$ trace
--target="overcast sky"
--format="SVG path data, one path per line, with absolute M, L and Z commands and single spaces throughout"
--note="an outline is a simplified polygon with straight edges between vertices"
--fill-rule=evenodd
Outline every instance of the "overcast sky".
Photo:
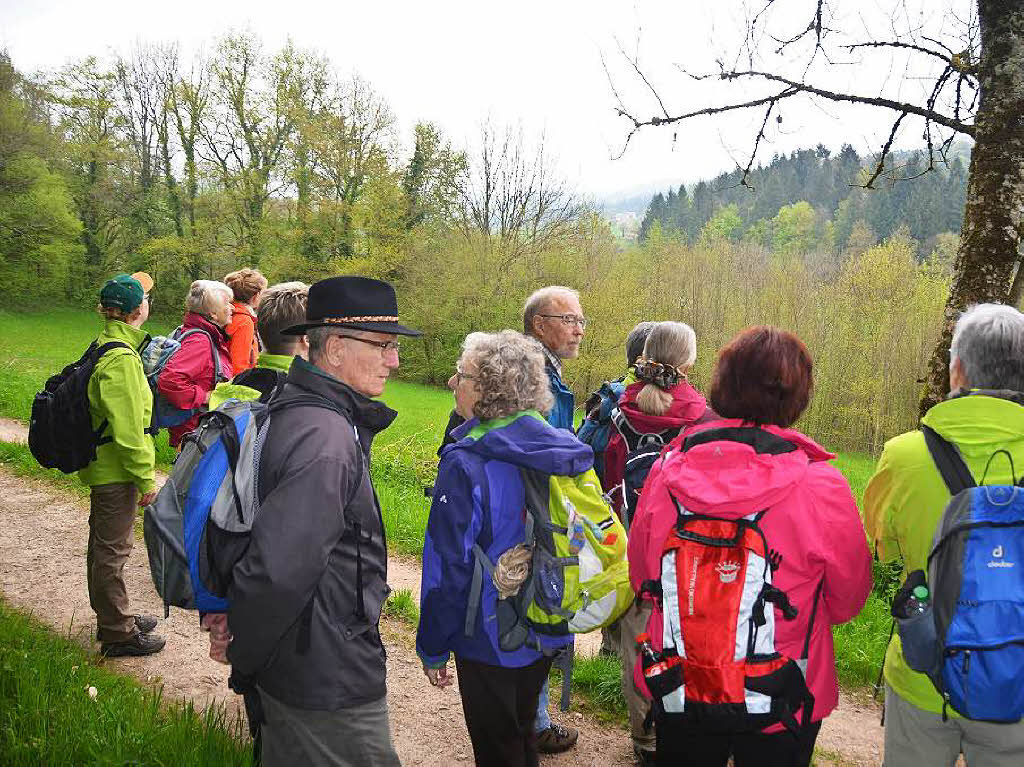
M 25 72 L 55 69 L 77 57 L 129 52 L 135 42 L 179 42 L 184 55 L 213 47 L 217 36 L 233 29 L 251 29 L 273 50 L 290 37 L 296 45 L 325 52 L 341 73 L 358 72 L 387 100 L 407 137 L 417 120 L 434 120 L 458 145 L 471 142 L 482 119 L 521 124 L 528 135 L 545 134 L 549 149 L 558 157 L 562 171 L 581 192 L 602 198 L 651 187 L 708 178 L 745 161 L 762 115 L 755 113 L 714 121 L 703 118 L 672 128 L 649 129 L 634 138 L 622 159 L 611 159 L 620 151 L 629 125 L 614 113 L 615 102 L 600 58 L 604 54 L 623 99 L 648 118 L 657 105 L 616 48 L 619 43 L 638 58 L 672 113 L 693 110 L 730 95 L 744 98 L 746 90 L 694 84 L 673 66 L 708 71 L 718 56 L 732 57 L 742 39 L 746 9 L 742 0 L 643 2 L 592 0 L 518 0 L 514 3 L 435 1 L 389 2 L 186 0 L 165 3 L 113 0 L 0 0 L 0 47 L 7 47 L 17 68 Z M 783 119 L 762 156 L 820 142 L 835 148 L 848 141 L 863 153 L 878 149 L 886 137 L 893 117 L 863 108 L 820 107 L 796 101 L 782 108 Z M 918 100 L 923 86 L 901 63 L 894 68 L 890 57 L 881 57 L 821 75 L 821 81 L 876 96 L 882 88 Z M 840 4 L 851 10 L 843 22 L 854 33 L 866 29 L 890 38 L 888 9 L 898 4 L 890 0 L 857 0 Z M 813 0 L 778 0 L 777 28 L 798 31 L 808 21 Z M 950 32 L 948 16 L 934 4 L 907 2 L 912 23 Z M 921 125 L 908 121 L 899 144 L 921 146 Z M 969 8 L 967 0 L 951 0 L 956 7 Z

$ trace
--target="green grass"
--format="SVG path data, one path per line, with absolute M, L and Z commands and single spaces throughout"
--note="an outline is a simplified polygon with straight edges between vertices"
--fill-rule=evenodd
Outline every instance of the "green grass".
M 228 716 L 222 707 L 212 706 L 200 714 L 187 704 L 166 705 L 159 692 L 144 687 L 130 677 L 95 664 L 96 658 L 71 639 L 59 636 L 0 600 L 0 760 L 4 765 L 34 767 L 41 765 L 98 764 L 203 765 L 251 765 L 251 749 L 244 739 L 243 722 Z M 95 698 L 89 697 L 89 687 L 96 690 Z
M 391 593 L 384 605 L 383 612 L 386 617 L 399 620 L 415 630 L 419 621 L 419 609 L 410 589 L 401 589 Z

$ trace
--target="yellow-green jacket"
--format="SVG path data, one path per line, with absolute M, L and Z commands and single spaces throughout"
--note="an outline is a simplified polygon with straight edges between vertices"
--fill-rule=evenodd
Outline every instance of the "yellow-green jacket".
M 151 421 L 153 395 L 145 376 L 139 351 L 149 340 L 148 333 L 117 320 L 108 320 L 97 340 L 98 346 L 114 340 L 124 342 L 131 348 L 117 347 L 107 352 L 97 361 L 88 385 L 88 397 L 93 426 L 97 429 L 105 418 L 109 422 L 101 437 L 111 437 L 111 442 L 98 446 L 96 459 L 78 473 L 81 481 L 88 486 L 132 482 L 142 495 L 155 490 L 154 477 L 155 452 L 152 438 L 146 431 Z
M 875 541 L 879 557 L 884 561 L 900 559 L 904 564 L 904 573 L 919 569 L 927 570 L 927 559 L 937 524 L 950 498 L 947 488 L 930 456 L 921 431 L 913 431 L 895 437 L 887 442 L 864 496 L 865 524 L 869 537 Z M 935 405 L 923 417 L 922 422 L 957 447 L 976 481 L 980 482 L 987 462 L 997 449 L 1009 450 L 1016 467 L 1024 467 L 1024 405 L 993 392 L 958 396 Z M 927 677 L 911 670 L 904 660 L 898 634 L 894 635 L 886 655 L 884 670 L 886 680 L 897 694 L 921 710 L 942 714 L 942 700 Z M 985 480 L 986 484 L 1011 484 L 1009 461 L 1001 456 L 993 460 Z M 1024 397 L 1016 395 L 1023 404 Z

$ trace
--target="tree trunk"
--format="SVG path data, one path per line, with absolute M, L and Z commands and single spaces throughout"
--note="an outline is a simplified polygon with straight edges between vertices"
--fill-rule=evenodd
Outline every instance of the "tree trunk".
M 921 415 L 945 397 L 949 389 L 949 349 L 953 328 L 959 313 L 971 304 L 986 302 L 1007 302 L 1014 268 L 1017 262 L 1024 218 L 1024 54 L 1024 0 L 979 0 L 978 9 L 981 38 L 981 57 L 978 65 L 979 99 L 976 121 L 975 145 L 972 153 L 960 247 L 955 261 L 951 292 L 944 311 L 942 334 L 928 365 L 926 384 L 920 407 Z

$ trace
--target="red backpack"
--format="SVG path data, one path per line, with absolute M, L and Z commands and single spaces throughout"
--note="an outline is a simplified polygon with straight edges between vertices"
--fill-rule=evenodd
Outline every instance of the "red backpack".
M 651 717 L 663 725 L 716 733 L 754 732 L 779 722 L 793 732 L 808 724 L 814 700 L 804 679 L 808 645 L 822 587 L 816 590 L 802 658 L 795 660 L 775 651 L 775 606 L 788 621 L 798 614 L 785 593 L 771 584 L 782 557 L 772 550 L 759 523 L 766 510 L 754 510 L 742 519 L 726 519 L 690 512 L 673 497 L 679 518 L 663 546 L 661 580 L 644 582 L 639 597 L 653 600 L 662 612 L 662 654 L 640 654 L 645 681 L 653 699 Z M 698 432 L 682 442 L 681 451 L 712 441 L 731 440 L 753 445 L 758 452 L 784 453 L 797 449 L 792 443 L 757 428 L 728 427 Z M 670 449 L 661 460 L 670 460 L 676 451 Z M 799 725 L 795 716 L 803 708 Z

